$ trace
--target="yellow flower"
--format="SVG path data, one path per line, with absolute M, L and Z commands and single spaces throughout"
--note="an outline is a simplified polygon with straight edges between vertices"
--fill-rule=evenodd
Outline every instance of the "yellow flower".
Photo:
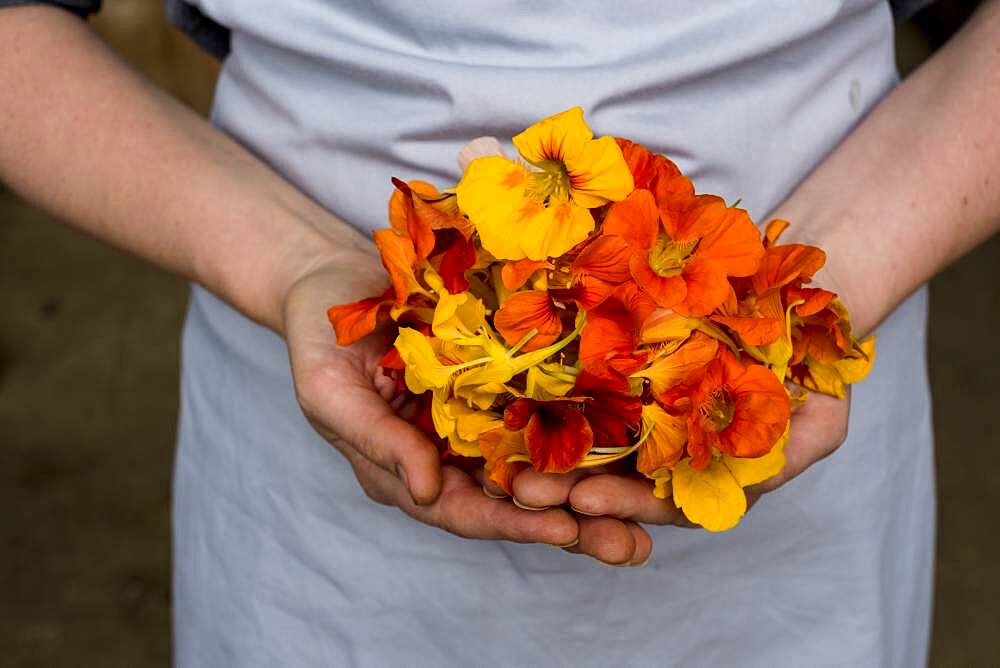
M 482 366 L 468 370 L 455 378 L 453 389 L 454 395 L 481 409 L 489 409 L 497 395 L 508 391 L 506 385 L 514 376 L 542 363 L 548 358 L 562 350 L 578 336 L 584 325 L 586 318 L 582 312 L 578 318 L 576 329 L 563 339 L 543 348 L 519 355 L 515 355 L 527 341 L 528 337 L 509 349 L 499 342 L 494 334 L 485 328 L 480 343 L 486 354 L 486 363 Z
M 746 511 L 746 498 L 743 488 L 766 480 L 781 472 L 785 462 L 783 450 L 788 437 L 788 427 L 785 432 L 768 454 L 755 458 L 741 458 L 718 452 L 704 469 L 699 470 L 690 466 L 690 459 L 684 459 L 674 466 L 671 477 L 673 500 L 689 520 L 713 532 L 725 531 L 735 526 Z M 657 496 L 664 497 L 661 486 L 653 475 L 657 484 Z
M 435 428 L 439 436 L 448 440 L 451 450 L 457 454 L 468 457 L 478 457 L 482 456 L 478 441 L 480 434 L 503 425 L 502 418 L 499 414 L 472 409 L 458 399 L 443 400 L 437 392 L 433 394 L 431 407 L 431 414 Z
M 456 190 L 460 210 L 467 215 L 479 234 L 483 247 L 498 259 L 516 260 L 525 258 L 540 260 L 561 255 L 587 237 L 594 227 L 594 221 L 589 209 L 624 199 L 633 189 L 633 179 L 619 147 L 612 137 L 595 138 L 584 120 L 582 108 L 576 107 L 539 122 L 512 139 L 527 164 L 515 162 L 501 156 L 479 157 L 470 163 Z

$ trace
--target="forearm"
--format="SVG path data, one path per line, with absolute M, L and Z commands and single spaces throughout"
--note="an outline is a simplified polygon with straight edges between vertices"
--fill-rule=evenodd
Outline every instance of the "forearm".
M 0 10 L 0 36 L 4 63 L 0 78 L 0 178 L 19 193 L 88 232 L 202 284 L 257 321 L 281 332 L 281 299 L 289 286 L 314 263 L 341 257 L 345 263 L 372 258 L 371 245 L 365 237 L 331 215 L 218 130 L 143 79 L 116 58 L 79 20 L 59 10 L 39 6 Z
M 995 0 L 982 8 L 962 31 L 920 69 L 889 94 L 824 162 L 803 182 L 774 215 L 794 222 L 782 241 L 801 241 L 819 244 L 830 253 L 827 268 L 817 277 L 844 291 L 858 333 L 870 331 L 908 295 L 942 269 L 997 231 L 1000 218 L 1000 47 L 1000 2 Z

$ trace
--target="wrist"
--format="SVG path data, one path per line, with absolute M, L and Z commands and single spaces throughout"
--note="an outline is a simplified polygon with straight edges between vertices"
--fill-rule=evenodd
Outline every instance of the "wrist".
M 878 246 L 885 240 L 858 234 L 857 229 L 871 226 L 859 226 L 853 219 L 853 214 L 846 212 L 837 213 L 819 212 L 812 214 L 804 210 L 790 210 L 783 206 L 773 216 L 788 220 L 792 223 L 778 243 L 800 243 L 820 247 L 826 254 L 826 264 L 815 276 L 811 285 L 835 292 L 850 312 L 853 333 L 860 338 L 868 335 L 891 311 L 895 304 L 892 297 L 895 293 L 892 268 L 883 266 L 877 259 L 891 256 Z
M 193 260 L 193 278 L 251 319 L 284 336 L 284 315 L 286 302 L 293 288 L 309 275 L 333 266 L 346 267 L 378 266 L 378 259 L 371 241 L 326 211 L 292 212 L 280 206 L 270 214 L 255 213 L 253 218 L 268 220 L 265 225 L 250 227 L 251 223 L 246 221 L 245 234 L 235 233 L 231 238 L 203 246 L 202 256 Z M 218 247 L 227 247 L 227 253 L 219 254 Z

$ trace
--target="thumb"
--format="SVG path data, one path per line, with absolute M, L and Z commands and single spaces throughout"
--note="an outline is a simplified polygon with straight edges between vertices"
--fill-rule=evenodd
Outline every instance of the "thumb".
M 437 448 L 422 431 L 399 416 L 392 408 L 372 387 L 347 386 L 340 388 L 336 394 L 314 404 L 313 417 L 337 435 L 350 447 L 376 465 L 401 479 L 416 504 L 423 505 L 433 503 L 439 496 L 442 484 L 440 456 Z

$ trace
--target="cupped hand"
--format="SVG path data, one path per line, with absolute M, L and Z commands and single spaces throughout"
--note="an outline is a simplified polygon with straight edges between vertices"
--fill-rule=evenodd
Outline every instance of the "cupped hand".
M 559 475 L 538 473 L 527 469 L 514 479 L 513 490 L 519 504 L 542 507 L 566 505 L 585 518 L 595 516 L 603 522 L 613 521 L 693 527 L 670 498 L 660 499 L 654 496 L 652 483 L 643 477 L 622 472 L 594 472 L 581 470 Z M 847 397 L 840 399 L 816 393 L 811 394 L 805 404 L 792 415 L 788 442 L 784 449 L 786 462 L 782 471 L 774 477 L 746 489 L 748 509 L 763 495 L 791 481 L 813 464 L 833 453 L 845 441 L 850 409 L 849 387 Z
M 338 345 L 326 315 L 327 307 L 381 293 L 384 289 L 384 272 L 374 255 L 357 254 L 348 261 L 341 259 L 317 264 L 294 283 L 284 301 L 284 328 L 299 405 L 314 428 L 346 457 L 364 491 L 373 501 L 398 507 L 412 518 L 462 537 L 544 543 L 586 553 L 608 563 L 625 564 L 648 556 L 649 536 L 637 526 L 611 520 L 578 518 L 563 508 L 527 509 L 516 506 L 508 499 L 491 498 L 473 476 L 453 466 L 442 465 L 436 446 L 416 427 L 399 414 L 403 408 L 391 382 L 381 372 L 378 363 L 393 341 L 386 331 L 378 332 L 346 348 Z

